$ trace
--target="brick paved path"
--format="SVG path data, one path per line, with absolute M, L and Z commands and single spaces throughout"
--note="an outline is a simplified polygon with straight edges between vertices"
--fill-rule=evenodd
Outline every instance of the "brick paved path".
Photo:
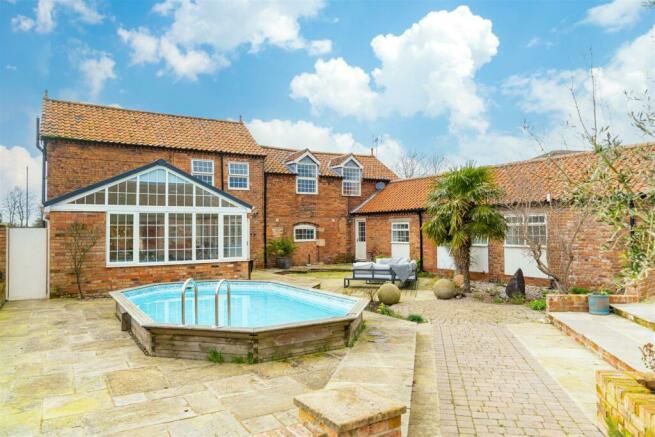
M 442 436 L 480 436 L 503 435 L 520 436 L 524 435 L 545 436 L 600 436 L 599 431 L 583 414 L 563 390 L 529 354 L 529 353 L 503 325 L 459 323 L 455 324 L 436 323 L 435 328 L 435 347 Z

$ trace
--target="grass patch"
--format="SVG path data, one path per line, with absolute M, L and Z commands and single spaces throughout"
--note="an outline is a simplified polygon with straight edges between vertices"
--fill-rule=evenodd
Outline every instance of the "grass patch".
M 497 296 L 495 297 L 494 297 L 492 302 L 495 304 L 502 304 L 506 302 L 501 298 L 502 297 Z
M 224 362 L 224 358 L 222 354 L 222 352 L 218 351 L 215 349 L 210 349 L 207 356 L 208 361 L 219 364 L 223 364 Z
M 523 305 L 526 301 L 524 296 L 516 295 L 515 295 L 511 297 L 508 302 L 511 304 L 518 305 Z
M 232 363 L 237 364 L 244 364 L 245 362 L 245 361 L 244 357 L 240 356 L 234 356 L 231 361 Z
M 417 323 L 425 323 L 425 321 L 423 317 L 421 315 L 417 314 L 410 314 L 407 316 L 407 320 L 410 321 Z
M 544 311 L 546 308 L 546 300 L 544 299 L 535 299 L 537 300 L 530 301 L 528 304 L 531 309 L 537 311 Z
M 571 287 L 569 290 L 571 294 L 585 295 L 588 294 L 592 293 L 592 291 L 583 287 Z

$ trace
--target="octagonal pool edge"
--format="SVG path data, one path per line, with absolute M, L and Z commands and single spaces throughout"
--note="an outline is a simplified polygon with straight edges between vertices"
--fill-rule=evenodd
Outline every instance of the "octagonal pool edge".
M 145 353 L 154 356 L 203 360 L 207 360 L 209 352 L 213 350 L 220 352 L 224 361 L 257 362 L 276 360 L 296 356 L 342 348 L 351 345 L 362 328 L 363 312 L 368 303 L 367 299 L 347 297 L 337 293 L 297 286 L 276 281 L 257 281 L 233 280 L 229 283 L 269 283 L 301 290 L 328 297 L 347 298 L 355 302 L 348 313 L 339 317 L 329 317 L 306 321 L 251 328 L 239 327 L 170 324 L 156 322 L 124 295 L 126 293 L 155 286 L 179 284 L 181 289 L 182 283 L 161 283 L 149 284 L 116 291 L 110 293 L 116 304 L 116 315 L 121 323 L 121 330 L 130 332 L 134 340 Z M 217 280 L 196 281 L 198 284 L 216 282 Z

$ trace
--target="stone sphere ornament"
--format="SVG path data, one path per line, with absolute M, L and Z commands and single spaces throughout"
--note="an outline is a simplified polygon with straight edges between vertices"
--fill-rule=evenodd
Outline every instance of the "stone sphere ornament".
M 388 306 L 396 304 L 400 301 L 401 292 L 397 286 L 391 283 L 385 283 L 379 287 L 377 295 L 379 301 Z
M 444 278 L 436 281 L 433 287 L 433 293 L 437 299 L 451 299 L 457 295 L 457 289 L 453 281 Z
M 458 274 L 453 277 L 453 281 L 456 286 L 460 288 L 463 287 L 464 283 L 464 275 L 462 274 Z

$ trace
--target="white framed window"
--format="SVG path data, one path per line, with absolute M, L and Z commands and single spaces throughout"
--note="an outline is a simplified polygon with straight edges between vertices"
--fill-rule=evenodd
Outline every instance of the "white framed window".
M 294 241 L 299 242 L 316 241 L 316 227 L 312 225 L 308 225 L 304 224 L 305 225 L 296 225 L 293 230 L 294 232 Z
M 249 190 L 249 162 L 228 162 L 228 188 L 235 190 Z
M 204 160 L 192 159 L 192 169 L 191 174 L 198 179 L 210 185 L 214 186 L 214 162 L 211 160 Z
M 241 215 L 223 215 L 223 258 L 241 258 L 243 251 L 243 231 L 242 227 L 243 223 L 243 219 Z
M 318 194 L 318 166 L 314 163 L 297 163 L 296 190 L 296 194 Z
M 132 214 L 112 214 L 109 216 L 108 231 L 108 261 L 112 263 L 134 262 L 134 225 L 133 220 L 134 218 Z
M 391 222 L 391 243 L 409 243 L 410 239 L 409 238 L 409 222 Z
M 231 197 L 203 186 L 185 175 L 160 165 L 114 181 L 46 207 L 46 211 L 95 212 L 106 212 L 106 267 L 122 267 L 150 265 L 185 264 L 245 260 L 249 253 L 249 235 L 248 207 Z
M 505 246 L 528 246 L 528 240 L 536 242 L 545 247 L 547 243 L 547 223 L 545 214 L 531 214 L 527 216 L 527 225 L 525 222 L 526 217 L 518 215 L 511 215 L 505 216 L 507 226 L 507 230 L 505 238 Z
M 342 195 L 347 196 L 361 196 L 361 186 L 362 172 L 360 168 L 354 167 L 343 167 L 342 194 Z

